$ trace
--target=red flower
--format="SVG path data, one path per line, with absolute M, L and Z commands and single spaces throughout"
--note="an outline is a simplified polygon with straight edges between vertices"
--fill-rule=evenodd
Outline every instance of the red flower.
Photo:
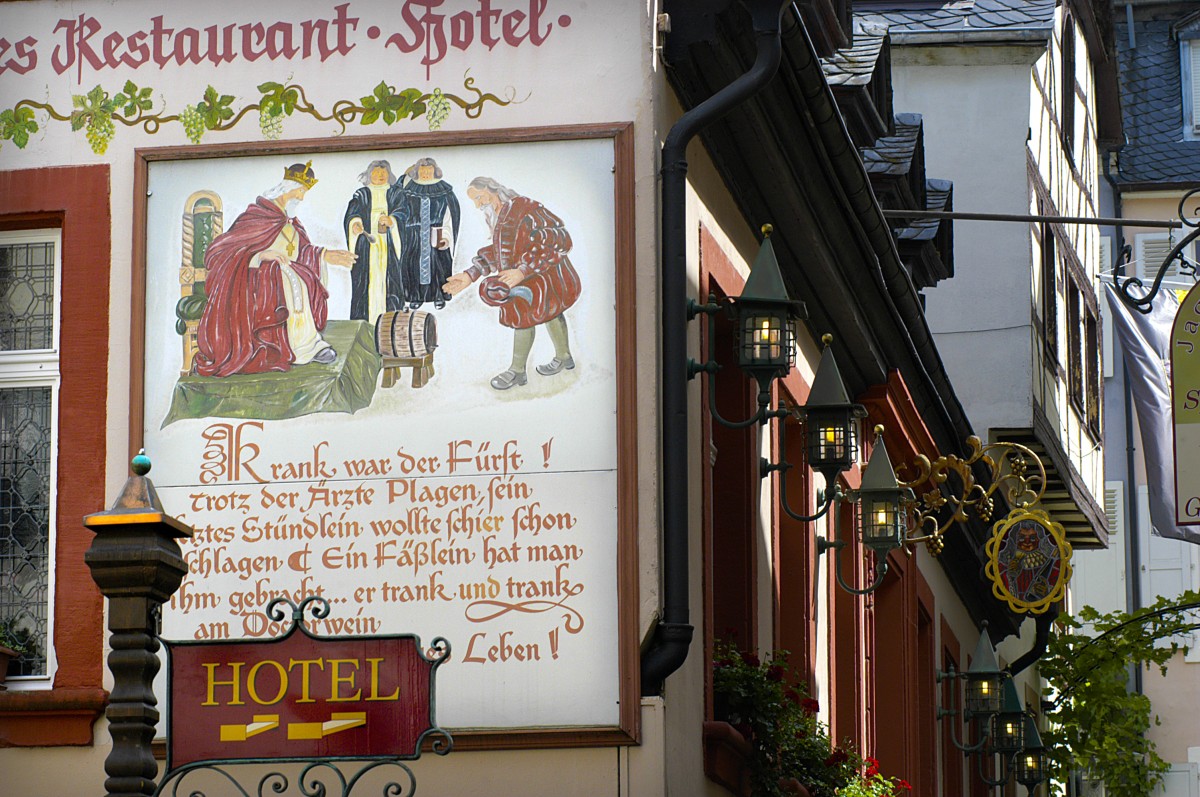
M 911 791 L 913 787 L 907 781 L 903 779 L 899 779 L 897 785 L 898 788 L 902 790 Z
M 800 703 L 802 699 L 800 693 L 789 687 L 785 689 L 785 697 L 794 703 Z
M 825 759 L 824 764 L 827 767 L 832 767 L 844 763 L 850 759 L 847 753 L 839 748 L 835 748 L 831 755 Z
M 811 715 L 816 714 L 819 710 L 819 703 L 816 699 L 810 698 L 804 698 L 801 702 L 801 706 L 802 710 Z
M 767 669 L 766 677 L 770 680 L 776 682 L 782 682 L 785 672 L 782 666 L 778 665 L 773 665 Z
M 760 661 L 758 657 L 755 653 L 749 653 L 743 652 L 741 655 L 742 660 L 747 666 L 754 667 L 760 667 Z

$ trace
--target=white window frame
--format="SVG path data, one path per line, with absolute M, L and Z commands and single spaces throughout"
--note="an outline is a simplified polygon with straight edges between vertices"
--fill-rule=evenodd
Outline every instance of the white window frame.
M 62 238 L 60 228 L 0 232 L 0 246 L 50 242 L 54 244 L 53 315 L 52 348 L 0 353 L 0 388 L 50 387 L 51 393 L 50 422 L 51 429 L 48 496 L 48 530 L 46 632 L 46 673 L 39 675 L 7 677 L 4 684 L 11 691 L 47 690 L 52 688 L 57 665 L 55 638 L 55 616 L 57 536 L 56 506 L 57 502 L 58 438 L 60 376 L 61 276 Z
M 1180 39 L 1181 84 L 1183 119 L 1183 140 L 1200 140 L 1200 38 Z

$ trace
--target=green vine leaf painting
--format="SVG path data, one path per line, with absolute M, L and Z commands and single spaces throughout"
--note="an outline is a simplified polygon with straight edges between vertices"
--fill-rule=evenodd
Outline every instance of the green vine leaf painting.
M 516 102 L 511 86 L 503 97 L 479 90 L 469 73 L 464 76 L 462 96 L 436 88 L 427 93 L 412 87 L 399 90 L 383 80 L 359 100 L 337 100 L 324 112 L 309 101 L 302 85 L 267 81 L 257 86 L 259 100 L 237 107 L 237 96 L 221 93 L 210 84 L 199 99 L 171 114 L 166 107 L 156 108 L 152 90 L 129 81 L 113 96 L 99 84 L 85 94 L 72 95 L 70 112 L 62 112 L 50 104 L 24 98 L 11 108 L 0 110 L 0 142 L 10 141 L 21 150 L 27 146 L 31 135 L 40 129 L 35 112 L 45 112 L 48 121 L 69 123 L 73 131 L 83 131 L 94 153 L 104 154 L 116 132 L 116 122 L 127 127 L 141 127 L 147 134 L 155 134 L 166 124 L 180 124 L 190 142 L 199 144 L 206 132 L 231 130 L 250 112 L 257 112 L 261 135 L 269 140 L 282 138 L 285 119 L 298 113 L 339 126 L 335 134 L 340 135 L 355 121 L 366 127 L 382 121 L 387 126 L 424 116 L 430 131 L 440 129 L 456 106 L 471 120 L 479 117 L 488 103 L 503 106 Z

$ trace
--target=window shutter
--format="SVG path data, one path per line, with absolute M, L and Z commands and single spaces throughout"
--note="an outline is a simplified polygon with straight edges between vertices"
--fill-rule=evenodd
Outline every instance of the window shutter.
M 1126 609 L 1126 567 L 1125 544 L 1127 537 L 1125 530 L 1125 483 L 1118 481 L 1106 481 L 1105 485 L 1104 504 L 1109 526 L 1109 547 L 1105 549 L 1076 551 L 1073 558 L 1075 565 L 1070 586 L 1070 611 L 1074 613 L 1084 606 L 1091 606 L 1102 613 Z
M 1158 536 L 1153 533 L 1149 507 L 1148 487 L 1139 485 L 1137 489 L 1139 526 L 1139 547 L 1141 554 L 1141 586 L 1142 606 L 1149 605 L 1160 596 L 1175 598 L 1185 591 L 1193 588 L 1191 544 L 1178 540 Z M 1195 633 L 1187 633 L 1179 636 L 1175 641 L 1195 650 Z M 1158 645 L 1164 647 L 1169 644 L 1169 640 L 1160 640 Z
M 1125 484 L 1120 481 L 1105 481 L 1105 510 L 1107 518 L 1110 539 L 1117 536 L 1124 536 L 1124 530 L 1126 513 L 1125 504 Z
M 1142 233 L 1135 236 L 1135 248 L 1134 252 L 1137 262 L 1136 275 L 1149 287 L 1166 257 L 1179 240 L 1168 233 Z M 1179 275 L 1179 261 L 1174 261 L 1164 277 L 1164 282 L 1174 283 L 1169 287 L 1190 287 L 1190 282 Z M 1193 250 L 1191 246 L 1184 248 L 1182 254 L 1190 259 Z

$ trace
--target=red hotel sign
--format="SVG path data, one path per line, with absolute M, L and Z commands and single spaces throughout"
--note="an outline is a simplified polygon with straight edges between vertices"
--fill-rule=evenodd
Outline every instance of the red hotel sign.
M 316 638 L 299 624 L 278 640 L 206 643 L 167 643 L 170 652 L 169 677 L 170 691 L 169 765 L 172 769 L 199 761 L 251 759 L 309 759 L 333 757 L 417 759 L 423 737 L 433 731 L 450 738 L 436 727 L 432 697 L 436 667 L 446 660 L 448 647 L 436 646 L 430 659 L 423 655 L 416 636 Z

